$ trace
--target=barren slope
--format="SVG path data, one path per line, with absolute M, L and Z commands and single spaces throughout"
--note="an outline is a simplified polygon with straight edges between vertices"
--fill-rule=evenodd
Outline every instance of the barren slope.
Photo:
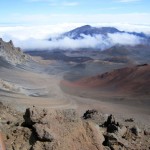
M 76 85 L 85 87 L 90 88 L 97 88 L 109 90 L 116 92 L 116 91 L 118 92 L 134 94 L 134 93 L 141 94 L 150 94 L 150 72 L 150 65 L 144 64 L 145 65 L 141 65 L 130 67 L 124 68 L 115 70 L 111 72 L 107 72 L 103 74 L 92 77 L 86 78 L 75 82 Z

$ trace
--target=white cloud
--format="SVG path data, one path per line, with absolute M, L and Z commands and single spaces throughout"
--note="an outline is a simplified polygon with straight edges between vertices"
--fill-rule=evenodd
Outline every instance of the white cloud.
M 102 43 L 102 39 L 101 36 L 97 37 L 85 36 L 85 38 L 83 39 L 77 40 L 71 39 L 67 37 L 63 39 L 59 40 L 48 41 L 46 40 L 40 40 L 30 39 L 23 41 L 17 41 L 16 39 L 15 44 L 16 44 L 21 47 L 25 49 L 35 49 L 42 50 L 47 49 L 45 50 L 58 49 L 70 49 L 74 50 L 72 49 L 85 48 L 94 48 L 99 47 L 100 40 Z
M 77 27 L 79 27 L 84 25 L 87 23 L 64 23 L 62 24 L 45 25 L 27 26 L 0 26 L 0 36 L 4 38 L 6 40 L 10 40 L 8 39 L 15 38 L 21 40 L 26 40 L 30 38 L 37 39 L 43 39 L 47 38 L 51 36 L 56 36 L 64 32 L 70 31 L 71 30 Z M 99 27 L 110 26 L 115 27 L 118 29 L 122 31 L 135 32 L 143 32 L 150 35 L 150 26 L 148 25 L 143 25 L 127 24 L 117 23 L 94 23 L 90 25 Z
M 22 41 L 14 39 L 14 43 L 18 46 L 24 48 L 22 49 L 31 50 L 45 50 L 60 49 L 64 49 L 75 50 L 81 48 L 100 49 L 104 50 L 105 49 L 110 47 L 116 44 L 129 45 L 133 45 L 140 44 L 142 41 L 142 39 L 136 36 L 124 33 L 120 34 L 118 33 L 116 34 L 110 34 L 109 33 L 108 38 L 105 38 L 100 35 L 91 36 L 83 35 L 85 37 L 82 39 L 71 39 L 67 37 L 57 40 L 55 39 L 51 41 L 46 40 L 32 39 L 22 40 Z
M 43 39 L 47 38 L 51 36 L 56 36 L 56 35 L 67 31 L 75 28 L 79 26 L 85 25 L 83 24 L 69 24 L 65 23 L 63 24 L 46 25 L 32 26 L 0 26 L 0 36 L 4 38 L 5 40 L 9 40 L 9 39 L 13 38 L 21 40 L 26 40 L 30 38 L 39 39 Z
M 55 49 L 59 48 L 66 49 L 89 48 L 99 48 L 103 49 L 107 47 L 109 47 L 115 44 L 124 44 L 126 45 L 131 44 L 129 45 L 139 44 L 142 40 L 142 39 L 136 36 L 127 34 L 127 33 L 122 34 L 116 33 L 118 34 L 108 34 L 108 38 L 104 40 L 101 35 L 97 35 L 93 36 L 94 37 L 84 35 L 84 39 L 77 40 L 69 39 L 71 38 L 66 38 L 59 40 L 53 40 L 51 41 L 43 40 L 50 37 L 59 35 L 59 34 L 73 29 L 80 26 L 84 25 L 86 24 L 79 23 L 77 24 L 60 24 L 50 25 L 30 26 L 0 26 L 0 37 L 7 41 L 11 39 L 12 40 L 13 40 L 15 45 L 20 47 L 24 49 L 39 49 L 43 50 L 44 49 L 48 49 L 50 50 L 55 48 Z M 130 31 L 150 33 L 150 26 L 142 25 L 121 24 L 117 23 L 113 24 L 107 23 L 96 23 L 98 24 L 93 24 L 93 26 L 112 26 L 116 27 L 121 30 Z
M 145 34 L 150 35 L 150 25 L 135 24 L 123 23 L 124 24 L 120 23 L 110 23 L 112 24 L 108 23 L 98 23 L 93 25 L 99 27 L 107 26 L 111 26 L 116 28 L 121 31 L 134 32 L 138 32 L 139 33 L 143 32 Z
M 133 35 L 126 33 L 118 33 L 114 34 L 108 34 L 109 40 L 110 40 L 112 44 L 116 44 L 127 45 L 133 45 L 140 44 L 141 43 L 143 39 L 134 35 Z

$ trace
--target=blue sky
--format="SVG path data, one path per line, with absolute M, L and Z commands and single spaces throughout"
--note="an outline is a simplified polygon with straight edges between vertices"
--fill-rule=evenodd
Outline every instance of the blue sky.
M 108 22 L 113 23 L 118 22 L 122 23 L 143 24 L 150 24 L 150 0 L 2 0 L 0 4 L 1 7 L 0 12 L 0 25 L 7 24 L 27 25 L 40 24 L 46 24 L 67 23 L 93 23 Z

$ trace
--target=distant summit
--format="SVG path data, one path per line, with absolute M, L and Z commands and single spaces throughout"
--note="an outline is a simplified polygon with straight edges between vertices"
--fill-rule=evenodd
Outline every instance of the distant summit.
M 4 40 L 1 38 L 0 39 L 0 60 L 2 60 L 2 59 L 8 62 L 13 65 L 19 64 L 24 62 L 28 59 L 29 59 L 30 56 L 27 55 L 22 52 L 21 48 L 17 47 L 15 47 L 11 39 L 9 42 L 2 41 Z
M 103 37 L 107 37 L 108 34 L 122 33 L 126 33 L 128 34 L 137 36 L 143 38 L 149 39 L 150 38 L 143 33 L 131 32 L 121 31 L 114 27 L 93 27 L 89 25 L 85 25 L 80 27 L 79 27 L 72 30 L 64 33 L 57 38 L 58 40 L 61 39 L 62 39 L 66 37 L 73 39 L 82 39 L 86 36 L 85 35 L 89 36 L 102 35 Z M 51 40 L 52 40 L 52 38 L 48 39 Z
M 122 32 L 117 29 L 113 27 L 100 27 L 102 28 L 93 27 L 89 25 L 84 25 L 86 26 L 79 27 L 75 29 L 70 31 L 63 34 L 63 36 L 67 36 L 73 39 L 76 39 L 84 37 L 81 35 L 85 34 L 83 35 L 88 35 L 93 36 L 97 34 L 106 35 L 109 33 L 113 33 Z

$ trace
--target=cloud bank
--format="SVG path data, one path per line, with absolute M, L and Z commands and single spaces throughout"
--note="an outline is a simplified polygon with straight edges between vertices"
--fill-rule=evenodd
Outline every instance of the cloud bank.
M 116 34 L 108 34 L 108 37 L 105 37 L 101 35 L 95 35 L 93 36 L 81 35 L 85 38 L 81 39 L 73 39 L 66 37 L 65 37 L 62 39 L 54 39 L 50 41 L 46 40 L 35 39 L 31 39 L 19 41 L 20 40 L 15 40 L 15 44 L 22 48 L 26 50 L 51 50 L 56 49 L 71 50 L 75 50 L 84 48 L 91 49 L 99 49 L 103 50 L 117 44 L 126 45 L 130 45 L 135 46 L 133 45 L 139 44 L 143 42 L 143 39 L 139 37 L 125 33 L 118 33 Z
M 84 24 L 60 24 L 62 25 L 57 25 L 39 26 L 33 27 L 35 26 L 16 26 L 12 27 L 6 26 L 0 27 L 0 37 L 7 41 L 11 39 L 17 47 L 20 47 L 25 50 L 42 50 L 63 49 L 68 49 L 75 50 L 81 48 L 97 49 L 101 49 L 103 50 L 112 46 L 116 44 L 129 45 L 134 45 L 139 44 L 143 42 L 143 39 L 134 35 L 129 34 L 125 33 L 109 34 L 105 37 L 101 35 L 95 35 L 93 36 L 81 35 L 85 38 L 81 39 L 76 39 L 76 40 L 66 37 L 63 38 L 58 40 L 54 37 L 52 41 L 45 40 L 52 36 L 54 36 L 59 35 L 59 34 L 83 25 Z M 150 32 L 150 27 L 148 26 L 142 26 L 138 27 L 137 25 L 133 26 L 132 24 L 132 26 L 128 24 L 123 26 L 120 24 L 115 24 L 117 25 L 112 25 L 119 28 L 123 30 L 126 28 L 127 31 L 134 31 L 138 29 L 139 32 L 143 32 L 148 33 Z M 98 24 L 94 26 L 107 26 L 107 24 Z

